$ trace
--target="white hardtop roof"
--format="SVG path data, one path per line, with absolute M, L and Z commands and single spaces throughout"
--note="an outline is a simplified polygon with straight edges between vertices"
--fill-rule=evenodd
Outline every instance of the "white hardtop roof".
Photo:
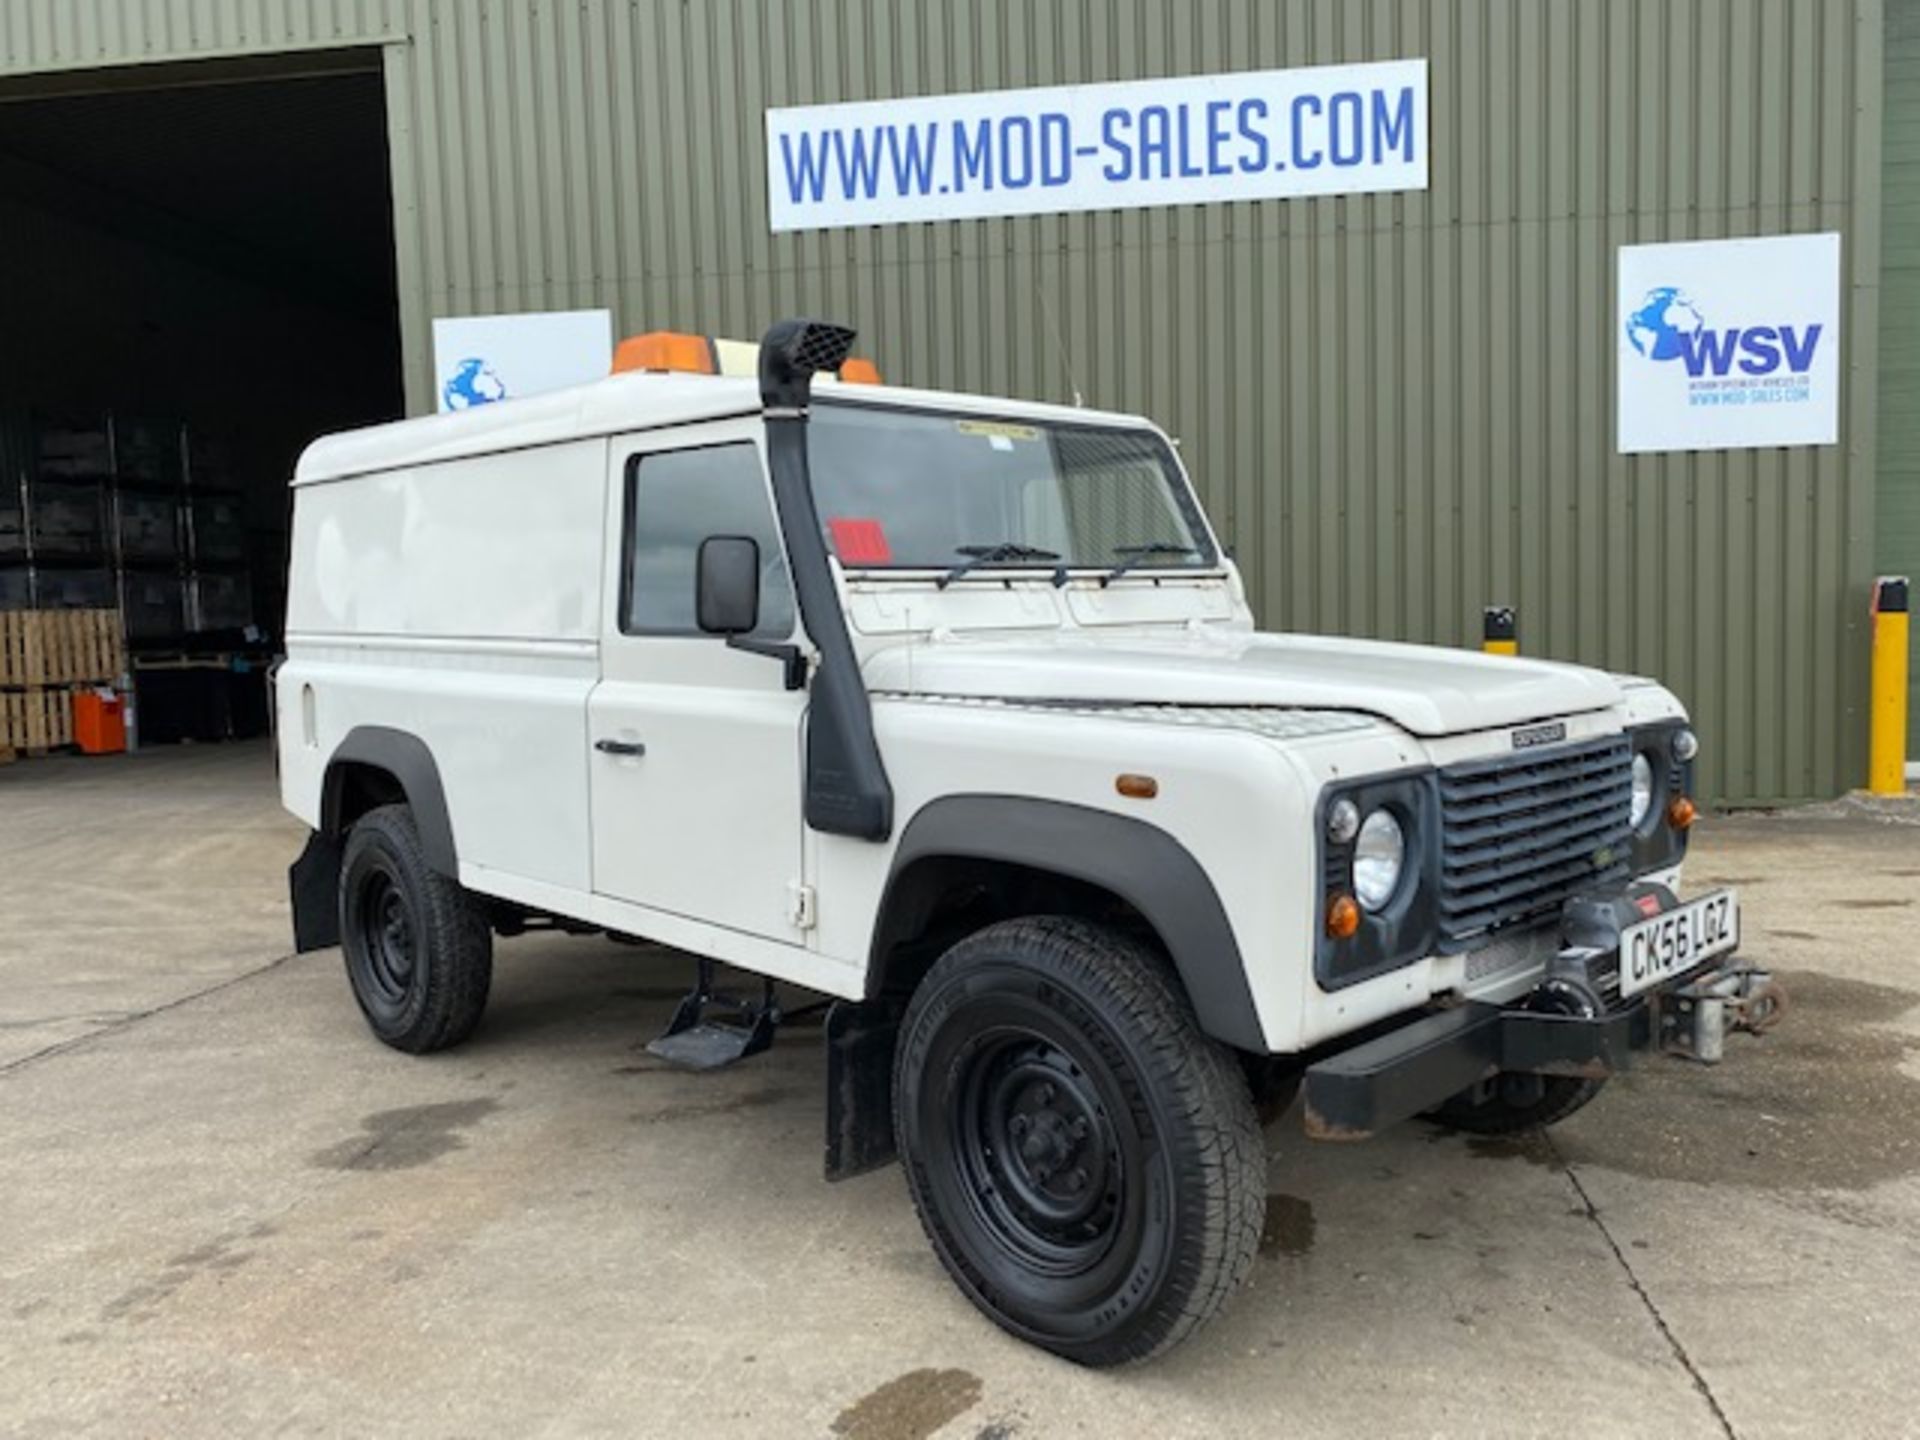
M 465 411 L 394 422 L 322 437 L 309 445 L 298 460 L 292 484 L 301 485 L 596 437 L 757 413 L 762 407 L 756 378 L 629 371 L 566 390 L 478 407 Z M 1141 427 L 1150 423 L 1137 416 L 986 396 L 879 385 L 848 385 L 823 375 L 816 382 L 816 395 L 861 403 L 1072 423 Z

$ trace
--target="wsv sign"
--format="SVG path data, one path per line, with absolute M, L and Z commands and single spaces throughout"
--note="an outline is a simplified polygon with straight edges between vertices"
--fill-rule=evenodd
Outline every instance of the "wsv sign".
M 1691 377 L 1710 375 L 1724 377 L 1737 366 L 1740 372 L 1755 376 L 1772 374 L 1784 363 L 1790 373 L 1803 375 L 1810 369 L 1823 327 L 1816 323 L 1797 329 L 1792 326 L 1757 326 L 1719 330 L 1706 329 L 1681 340 L 1681 356 Z
M 1840 374 L 1839 235 L 1810 234 L 1622 247 L 1619 253 L 1619 449 L 1624 453 L 1836 443 Z
M 1689 377 L 1724 377 L 1736 370 L 1750 376 L 1772 375 L 1784 364 L 1791 374 L 1803 374 L 1811 369 L 1824 326 L 1817 322 L 1797 326 L 1764 324 L 1713 329 L 1706 326 L 1699 310 L 1678 286 L 1659 286 L 1648 292 L 1642 304 L 1627 317 L 1628 341 L 1646 358 L 1657 361 L 1681 360 Z

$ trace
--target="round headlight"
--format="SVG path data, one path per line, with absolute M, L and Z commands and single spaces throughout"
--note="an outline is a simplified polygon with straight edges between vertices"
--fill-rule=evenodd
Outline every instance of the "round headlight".
M 1405 841 L 1401 826 L 1389 811 L 1382 809 L 1369 814 L 1359 829 L 1353 864 L 1354 892 L 1364 908 L 1371 912 L 1379 911 L 1392 899 L 1398 888 L 1404 867 Z
M 1332 842 L 1343 845 L 1351 842 L 1360 831 L 1360 818 L 1358 809 L 1352 800 L 1343 798 L 1336 801 L 1327 812 L 1327 836 Z
M 1636 830 L 1641 826 L 1651 809 L 1654 791 L 1654 775 L 1651 761 L 1645 753 L 1636 753 L 1632 763 L 1632 793 L 1630 819 L 1632 825 Z
M 1696 734 L 1689 728 L 1681 728 L 1674 733 L 1671 743 L 1671 752 L 1675 760 L 1684 763 L 1694 759 L 1699 749 L 1699 742 Z

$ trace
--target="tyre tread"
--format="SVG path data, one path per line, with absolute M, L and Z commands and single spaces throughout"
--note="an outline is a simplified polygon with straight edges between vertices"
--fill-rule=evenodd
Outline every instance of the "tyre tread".
M 1143 1089 L 1157 1090 L 1179 1123 L 1172 1127 L 1176 1183 L 1198 1192 L 1198 1241 L 1181 1249 L 1153 1306 L 1119 1335 L 1059 1352 L 1084 1364 L 1111 1365 L 1141 1362 L 1174 1347 L 1218 1312 L 1247 1278 L 1255 1257 L 1265 1211 L 1266 1162 L 1264 1140 L 1244 1071 L 1234 1053 L 1201 1033 L 1192 1009 L 1157 948 L 1124 932 L 1076 917 L 1044 916 L 998 922 L 957 943 L 928 973 L 919 993 L 931 995 L 943 979 L 988 954 L 1003 958 L 1008 952 L 1069 982 L 1082 999 L 1093 997 L 1107 1023 L 1124 1023 L 1149 1061 L 1151 1072 L 1139 1076 Z M 934 1222 L 915 1196 L 921 1224 L 937 1253 L 945 1248 Z M 901 1154 L 907 1154 L 904 1107 L 895 1104 Z M 896 1076 L 895 1096 L 904 1094 L 903 1076 Z
M 384 1043 L 408 1053 L 423 1054 L 454 1046 L 472 1035 L 484 1012 L 491 984 L 492 937 L 490 924 L 473 896 L 450 877 L 437 872 L 429 862 L 409 805 L 391 804 L 368 811 L 355 824 L 348 838 L 349 858 L 342 866 L 343 887 L 351 871 L 350 855 L 356 844 L 374 843 L 376 837 L 392 850 L 424 905 L 419 942 L 430 957 L 425 1005 L 406 1030 L 391 1033 L 375 1030 Z

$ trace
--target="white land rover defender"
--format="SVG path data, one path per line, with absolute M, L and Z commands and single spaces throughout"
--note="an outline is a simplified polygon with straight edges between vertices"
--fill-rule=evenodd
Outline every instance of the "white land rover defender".
M 1261 633 L 1166 435 L 1136 416 L 852 383 L 848 329 L 788 320 L 731 376 L 727 347 L 689 336 L 642 336 L 622 348 L 635 367 L 576 390 L 321 439 L 297 466 L 286 659 L 276 679 L 284 803 L 314 831 L 291 876 L 298 947 L 342 946 L 354 995 L 380 1040 L 419 1053 L 465 1040 L 488 998 L 492 936 L 547 925 L 662 941 L 698 956 L 698 979 L 655 1052 L 703 1069 L 763 1050 L 781 1019 L 775 980 L 826 994 L 826 1173 L 835 1179 L 900 1158 L 931 1244 L 967 1297 L 1010 1332 L 1087 1365 L 1134 1361 L 1179 1341 L 1217 1310 L 1250 1268 L 1267 1195 L 1261 1122 L 1301 1089 L 1311 1135 L 1357 1139 L 1417 1113 L 1481 1133 L 1552 1123 L 1585 1104 L 1634 1050 L 1668 1045 L 1717 1059 L 1724 1029 L 1777 1013 L 1763 975 L 1729 959 L 1739 934 L 1732 893 L 1677 899 L 1696 740 L 1666 689 L 1584 668 L 1406 645 Z M 714 961 L 766 977 L 759 995 L 716 994 Z

